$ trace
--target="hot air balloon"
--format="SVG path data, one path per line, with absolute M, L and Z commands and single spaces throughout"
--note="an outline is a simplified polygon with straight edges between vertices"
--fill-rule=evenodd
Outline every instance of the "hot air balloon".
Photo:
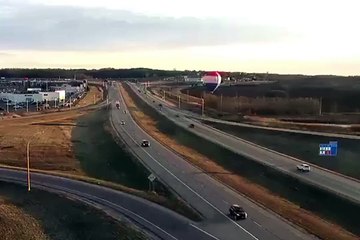
M 214 71 L 213 72 L 209 72 L 205 74 L 202 78 L 202 80 L 207 90 L 213 93 L 220 85 L 221 83 L 221 76 L 218 72 Z

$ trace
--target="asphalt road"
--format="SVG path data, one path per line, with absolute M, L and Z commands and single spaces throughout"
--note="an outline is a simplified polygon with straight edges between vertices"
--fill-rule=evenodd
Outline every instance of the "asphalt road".
M 251 128 L 263 129 L 276 131 L 285 132 L 298 133 L 312 135 L 331 137 L 337 138 L 352 139 L 360 139 L 360 136 L 356 135 L 346 134 L 333 133 L 327 132 L 312 131 L 281 128 L 276 128 L 263 126 L 259 126 L 250 124 L 236 122 L 223 120 L 218 119 L 205 116 L 200 116 L 200 115 L 193 112 L 189 111 L 182 110 L 182 112 L 187 114 L 187 115 L 192 117 L 195 118 L 212 122 L 222 123 L 223 124 L 239 126 Z M 318 125 L 335 126 L 344 126 L 346 127 L 350 125 L 348 124 L 320 124 Z M 164 84 L 164 82 L 157 82 L 156 84 L 159 85 Z M 180 87 L 179 90 L 180 91 L 183 87 Z M 152 83 L 152 85 L 155 85 L 155 83 Z
M 168 240 L 185 239 L 198 239 L 209 240 L 214 238 L 197 229 L 195 224 L 184 217 L 159 205 L 129 194 L 96 185 L 83 182 L 60 177 L 35 173 L 31 173 L 31 182 L 32 188 L 37 188 L 52 192 L 56 192 L 68 195 L 74 198 L 92 205 L 100 206 L 101 209 L 109 213 L 114 217 L 118 219 L 126 218 L 143 228 L 146 232 L 150 232 L 150 236 L 154 236 L 153 239 L 164 239 Z M 0 181 L 15 182 L 15 183 L 26 184 L 26 172 L 14 170 L 4 169 L 0 169 Z
M 195 225 L 200 231 L 204 231 L 215 239 L 234 239 L 251 240 L 260 239 L 269 240 L 282 239 L 286 240 L 290 239 L 294 240 L 301 239 L 315 239 L 315 237 L 301 231 L 276 215 L 265 210 L 248 199 L 233 191 L 194 166 L 178 155 L 160 144 L 142 130 L 133 120 L 130 114 L 124 114 L 126 107 L 117 89 L 109 87 L 109 99 L 112 105 L 111 114 L 111 121 L 118 134 L 127 144 L 142 162 L 157 176 L 204 216 L 205 220 Z M 229 206 L 233 203 L 237 203 L 244 207 L 248 214 L 248 219 L 243 221 L 234 222 L 227 215 Z M 149 140 L 152 145 L 148 148 L 143 148 L 139 146 L 143 139 Z M 120 110 L 116 109 L 115 103 L 118 99 L 120 102 Z M 125 125 L 120 124 L 121 121 L 125 121 Z M 189 239 L 196 239 L 194 236 Z
M 198 135 L 241 155 L 245 156 L 256 161 L 269 165 L 292 176 L 296 177 L 304 181 L 342 196 L 355 202 L 360 203 L 360 183 L 356 180 L 340 174 L 335 173 L 311 164 L 312 168 L 312 171 L 308 173 L 301 173 L 296 170 L 296 165 L 303 161 L 265 148 L 216 129 L 191 118 L 186 112 L 184 113 L 176 107 L 172 107 L 164 104 L 160 112 L 180 126 L 187 128 L 190 123 L 195 124 L 195 128 L 189 130 Z M 158 109 L 158 104 L 159 100 L 150 94 L 144 95 L 135 91 L 136 93 L 156 109 Z M 157 99 L 156 103 L 151 102 L 155 99 Z M 134 85 L 131 86 L 135 89 Z

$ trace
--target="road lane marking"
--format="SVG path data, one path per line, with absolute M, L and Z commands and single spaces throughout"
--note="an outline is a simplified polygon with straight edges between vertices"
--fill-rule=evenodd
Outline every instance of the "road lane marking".
M 180 179 L 173 173 L 157 160 L 143 148 L 140 149 L 145 153 L 155 162 L 178 181 L 185 186 L 185 187 L 210 206 L 231 222 L 237 226 L 249 235 L 256 240 L 260 240 L 240 225 L 234 221 L 230 219 L 219 209 L 203 197 L 184 182 Z M 138 127 L 144 134 L 149 136 L 153 138 L 148 134 L 139 126 L 137 124 L 134 120 L 131 115 L 129 115 L 134 125 Z M 128 136 L 135 144 L 137 143 L 131 135 L 126 131 L 124 126 L 123 130 Z M 119 94 L 124 105 L 127 109 L 127 107 L 124 100 L 122 95 L 120 94 Z M 169 151 L 171 151 L 167 148 L 164 148 Z
M 261 225 L 255 221 L 253 221 L 254 223 L 260 227 L 262 227 L 262 225 Z
M 190 222 L 190 226 L 191 226 L 207 235 L 213 238 L 213 239 L 220 240 L 220 239 L 216 237 L 202 229 L 191 223 Z
M 178 240 L 178 239 L 160 227 L 134 212 L 124 207 L 114 203 L 102 198 L 82 192 L 72 189 L 60 186 L 54 185 L 56 186 L 47 186 L 44 184 L 36 182 L 34 182 L 34 184 L 40 186 L 44 186 L 45 188 L 49 188 L 55 190 L 62 191 L 69 194 L 72 194 L 79 197 L 86 198 L 86 200 L 91 201 L 97 200 L 98 202 L 96 203 L 101 204 L 101 202 L 104 202 L 114 208 L 119 208 L 126 212 L 127 212 L 142 220 L 169 236 L 173 239 Z M 16 178 L 1 177 L 1 179 L 8 179 L 8 180 L 22 183 L 26 183 L 25 182 Z

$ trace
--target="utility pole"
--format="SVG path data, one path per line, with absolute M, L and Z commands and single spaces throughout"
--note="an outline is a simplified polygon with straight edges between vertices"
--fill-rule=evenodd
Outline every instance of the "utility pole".
M 239 110 L 240 107 L 239 104 L 240 106 L 239 99 L 238 92 L 237 90 L 236 95 L 237 109 L 236 113 L 239 113 L 240 108 Z
M 30 141 L 28 141 L 27 144 L 27 180 L 28 190 L 30 193 L 31 188 L 30 175 Z
M 27 113 L 29 109 L 28 108 L 28 98 L 26 101 L 27 106 L 26 104 L 27 108 Z
M 223 96 L 221 93 L 220 98 L 220 110 L 221 114 L 223 111 L 222 112 L 223 100 Z
M 205 102 L 204 104 L 204 98 L 202 98 L 201 101 L 202 112 L 202 116 L 204 116 L 204 109 L 205 105 L 204 107 Z

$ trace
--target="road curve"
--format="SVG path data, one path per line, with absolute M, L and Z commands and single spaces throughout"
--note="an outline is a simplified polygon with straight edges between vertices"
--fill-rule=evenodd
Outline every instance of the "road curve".
M 99 206 L 105 211 L 110 211 L 112 216 L 120 219 L 125 217 L 156 237 L 153 239 L 164 239 L 168 240 L 185 239 L 200 239 L 209 240 L 214 238 L 197 229 L 196 224 L 184 217 L 159 205 L 135 196 L 108 188 L 75 180 L 56 176 L 37 173 L 31 173 L 31 179 L 32 187 L 41 189 L 52 192 L 55 192 L 71 196 L 81 201 Z M 26 184 L 26 172 L 23 171 L 0 168 L 0 181 L 12 182 L 15 183 Z
M 118 134 L 129 147 L 134 154 L 157 176 L 204 216 L 205 220 L 198 224 L 197 227 L 211 235 L 216 239 L 269 240 L 290 239 L 294 240 L 303 239 L 314 239 L 316 238 L 300 230 L 278 216 L 265 210 L 243 196 L 232 190 L 203 172 L 169 149 L 163 146 L 150 136 L 135 123 L 130 114 L 125 114 L 123 110 L 127 109 L 125 104 L 117 88 L 109 87 L 109 98 L 112 103 L 111 113 L 111 117 L 113 125 Z M 249 218 L 244 221 L 234 222 L 227 216 L 228 206 L 233 203 L 238 203 L 244 207 L 248 213 Z M 152 145 L 148 148 L 143 148 L 139 146 L 143 139 L 148 139 Z M 120 110 L 116 109 L 114 104 L 118 99 L 120 102 Z M 125 121 L 125 125 L 120 124 L 121 121 Z
M 360 204 L 360 185 L 358 180 L 330 171 L 312 164 L 312 171 L 306 174 L 302 174 L 296 171 L 296 165 L 299 164 L 300 160 L 294 158 L 260 146 L 216 129 L 191 118 L 194 114 L 193 112 L 188 119 L 189 115 L 178 108 L 166 105 L 162 109 L 161 113 L 180 126 L 187 128 L 190 123 L 194 123 L 196 127 L 188 130 L 201 137 L 213 142 L 239 154 L 272 167 L 287 174 L 300 179 L 303 181 L 339 195 Z M 156 98 L 148 93 L 146 98 L 137 91 L 134 92 L 156 109 L 158 108 L 151 101 Z M 133 89 L 135 89 L 134 85 L 130 84 Z

